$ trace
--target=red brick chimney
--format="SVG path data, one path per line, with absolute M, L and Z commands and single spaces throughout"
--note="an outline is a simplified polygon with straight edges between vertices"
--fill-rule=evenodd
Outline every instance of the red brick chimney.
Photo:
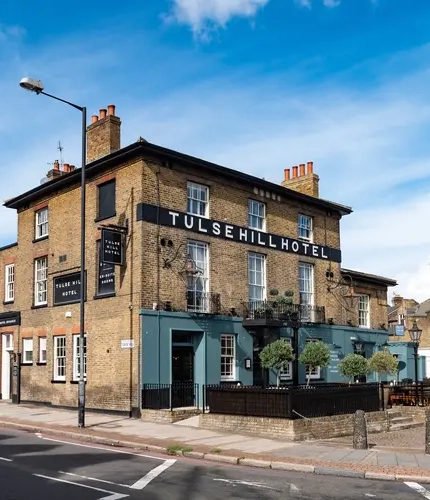
M 292 177 L 290 177 L 290 169 L 284 169 L 284 179 L 281 185 L 287 188 L 318 198 L 319 196 L 319 178 L 313 171 L 313 162 L 307 162 L 307 165 L 303 164 L 292 167 Z

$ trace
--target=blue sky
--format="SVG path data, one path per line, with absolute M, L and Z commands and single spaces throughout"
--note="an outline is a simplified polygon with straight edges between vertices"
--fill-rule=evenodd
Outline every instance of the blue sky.
M 113 102 L 122 121 L 122 144 L 127 145 L 141 136 L 158 144 L 281 183 L 284 168 L 312 160 L 320 177 L 320 196 L 354 207 L 354 213 L 341 221 L 343 266 L 398 279 L 396 292 L 420 300 L 430 297 L 430 233 L 427 222 L 430 214 L 430 1 L 394 0 L 171 0 L 114 2 L 109 0 L 63 4 L 49 0 L 41 4 L 24 0 L 3 0 L 0 10 L 1 117 L 0 124 L 0 197 L 2 201 L 37 185 L 49 169 L 49 163 L 58 158 L 57 143 L 62 141 L 64 162 L 79 165 L 80 113 L 55 101 L 23 91 L 17 84 L 24 75 L 43 80 L 46 91 L 87 106 L 90 116 Z M 16 240 L 16 218 L 14 212 L 1 207 L 0 212 L 0 246 Z

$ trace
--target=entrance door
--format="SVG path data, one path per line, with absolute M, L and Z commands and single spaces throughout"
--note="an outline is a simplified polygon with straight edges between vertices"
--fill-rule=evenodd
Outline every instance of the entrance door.
M 195 402 L 194 365 L 194 348 L 191 346 L 172 346 L 172 406 L 177 408 L 184 407 L 194 406 Z
M 13 334 L 2 334 L 2 346 L 1 379 L 1 398 L 5 400 L 11 399 L 11 385 L 12 371 L 11 354 L 13 351 Z

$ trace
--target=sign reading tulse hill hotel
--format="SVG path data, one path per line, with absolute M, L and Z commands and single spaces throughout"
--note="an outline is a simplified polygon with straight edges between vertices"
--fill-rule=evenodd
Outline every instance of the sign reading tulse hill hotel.
M 121 232 L 104 228 L 103 228 L 101 232 L 101 261 L 107 264 L 117 265 L 124 266 L 125 259 L 124 236 Z
M 235 225 L 191 215 L 157 206 L 141 203 L 137 207 L 137 220 L 140 220 L 164 226 L 175 227 L 210 236 L 271 249 L 341 263 L 341 250 L 326 246 L 318 245 L 283 236 L 259 231 Z
M 80 290 L 81 281 L 80 278 L 80 272 L 75 272 L 75 273 L 54 277 L 53 282 L 53 302 L 54 306 L 59 305 L 71 304 L 79 302 L 81 297 Z

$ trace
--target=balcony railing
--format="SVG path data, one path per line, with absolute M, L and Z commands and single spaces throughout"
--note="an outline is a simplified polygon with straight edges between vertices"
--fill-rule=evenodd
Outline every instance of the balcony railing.
M 325 308 L 322 306 L 306 305 L 285 303 L 278 301 L 251 301 L 243 304 L 244 308 L 243 316 L 245 322 L 266 323 L 286 323 L 290 321 L 298 321 L 301 323 L 311 323 L 316 324 L 321 323 L 325 323 Z
M 194 290 L 188 290 L 187 293 L 187 311 L 191 313 L 212 314 L 221 314 L 221 298 L 219 293 L 215 293 L 205 292 Z

